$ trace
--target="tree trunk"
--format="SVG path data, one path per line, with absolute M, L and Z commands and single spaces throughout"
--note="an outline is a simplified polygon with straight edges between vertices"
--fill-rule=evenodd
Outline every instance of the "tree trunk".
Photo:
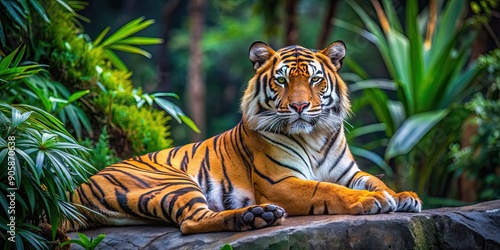
M 205 138 L 206 125 L 205 116 L 205 103 L 206 87 L 204 81 L 202 64 L 203 60 L 201 42 L 203 31 L 205 9 L 206 7 L 206 0 L 191 0 L 188 7 L 190 27 L 190 54 L 188 67 L 187 98 L 190 115 L 201 131 L 201 133 L 197 134 L 193 132 L 191 137 L 193 141 L 198 141 Z
M 285 26 L 286 24 L 285 31 L 286 31 L 285 36 L 285 46 L 294 45 L 298 43 L 298 39 L 299 33 L 297 23 L 297 17 L 298 19 L 297 12 L 298 0 L 286 0 L 285 3 L 285 13 L 286 17 Z
M 158 75 L 159 73 L 160 84 L 157 89 L 157 91 L 162 92 L 171 92 L 172 88 L 170 80 L 169 81 L 171 67 L 168 43 L 169 41 L 169 33 L 171 29 L 172 18 L 175 12 L 180 5 L 180 0 L 170 0 L 165 3 L 162 9 L 161 16 L 162 14 L 162 22 L 160 23 L 161 29 L 161 38 L 164 40 L 159 49 L 159 55 L 158 60 L 159 70 Z
M 327 46 L 329 41 L 326 40 L 328 40 L 332 30 L 333 24 L 333 18 L 336 12 L 339 1 L 337 0 L 331 0 L 327 2 L 328 6 L 326 12 L 319 35 L 316 48 L 318 49 L 322 49 Z

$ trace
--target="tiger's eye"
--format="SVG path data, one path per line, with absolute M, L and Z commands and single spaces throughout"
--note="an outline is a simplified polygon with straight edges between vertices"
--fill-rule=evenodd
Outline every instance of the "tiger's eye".
M 283 84 L 286 82 L 286 79 L 282 77 L 278 77 L 280 78 L 277 78 L 278 83 Z
M 310 80 L 313 82 L 317 82 L 321 79 L 320 78 L 316 76 L 317 77 L 314 77 Z

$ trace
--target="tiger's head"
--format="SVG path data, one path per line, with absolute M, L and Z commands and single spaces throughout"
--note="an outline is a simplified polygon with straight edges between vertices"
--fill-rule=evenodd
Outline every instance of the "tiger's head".
M 249 55 L 254 67 L 255 75 L 250 81 L 241 102 L 241 109 L 243 116 L 243 120 L 251 130 L 290 134 L 308 134 L 314 131 L 323 130 L 336 133 L 350 110 L 350 104 L 347 93 L 347 87 L 337 73 L 341 67 L 346 50 L 345 44 L 341 41 L 337 41 L 322 50 L 312 50 L 296 45 L 283 48 L 276 51 L 263 42 L 257 41 L 252 44 L 249 50 Z

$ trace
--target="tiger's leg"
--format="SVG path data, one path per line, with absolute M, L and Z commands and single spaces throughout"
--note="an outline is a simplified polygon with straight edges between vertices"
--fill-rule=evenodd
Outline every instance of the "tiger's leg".
M 161 210 L 162 217 L 167 221 L 178 224 L 182 233 L 187 234 L 220 231 L 244 231 L 252 229 L 256 229 L 280 224 L 285 214 L 284 210 L 277 206 L 269 204 L 255 205 L 233 210 L 226 210 L 218 212 L 209 209 L 205 196 L 195 183 L 188 185 L 186 183 L 174 190 L 166 190 L 166 192 L 159 194 L 155 198 L 158 202 L 152 201 L 151 204 L 160 204 L 160 208 L 151 207 L 147 210 Z
M 257 202 L 265 203 L 269 202 L 283 207 L 289 215 L 328 214 L 372 214 L 393 212 L 396 208 L 396 202 L 389 193 L 384 190 L 379 191 L 357 190 L 351 189 L 338 184 L 327 182 L 323 182 L 312 180 L 304 180 L 294 177 L 290 177 L 277 180 L 258 178 L 257 176 L 256 181 L 256 198 Z
M 359 170 L 353 177 L 347 185 L 349 188 L 362 190 L 379 191 L 385 191 L 389 193 L 395 200 L 397 204 L 396 212 L 420 212 L 422 207 L 422 201 L 418 197 L 416 193 L 407 191 L 397 193 L 387 187 L 380 179 L 365 172 Z

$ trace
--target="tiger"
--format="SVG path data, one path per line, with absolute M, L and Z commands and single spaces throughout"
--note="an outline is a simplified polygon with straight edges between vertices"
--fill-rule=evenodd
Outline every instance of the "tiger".
M 262 41 L 256 41 L 249 47 L 249 58 L 256 74 L 251 78 L 240 102 L 241 120 L 234 128 L 206 140 L 133 157 L 105 168 L 80 185 L 70 196 L 70 202 L 79 205 L 80 212 L 86 217 L 84 223 L 72 226 L 72 230 L 100 226 L 134 225 L 156 223 L 178 227 L 183 234 L 190 234 L 223 231 L 244 231 L 279 225 L 289 216 L 314 215 L 360 215 L 399 212 L 421 212 L 422 203 L 417 194 L 410 191 L 397 193 L 389 188 L 378 178 L 360 170 L 350 152 L 344 130 L 344 121 L 350 113 L 350 103 L 347 86 L 338 73 L 341 68 L 346 52 L 346 44 L 342 41 L 333 42 L 323 50 L 315 50 L 296 45 L 285 47 L 276 51 Z

